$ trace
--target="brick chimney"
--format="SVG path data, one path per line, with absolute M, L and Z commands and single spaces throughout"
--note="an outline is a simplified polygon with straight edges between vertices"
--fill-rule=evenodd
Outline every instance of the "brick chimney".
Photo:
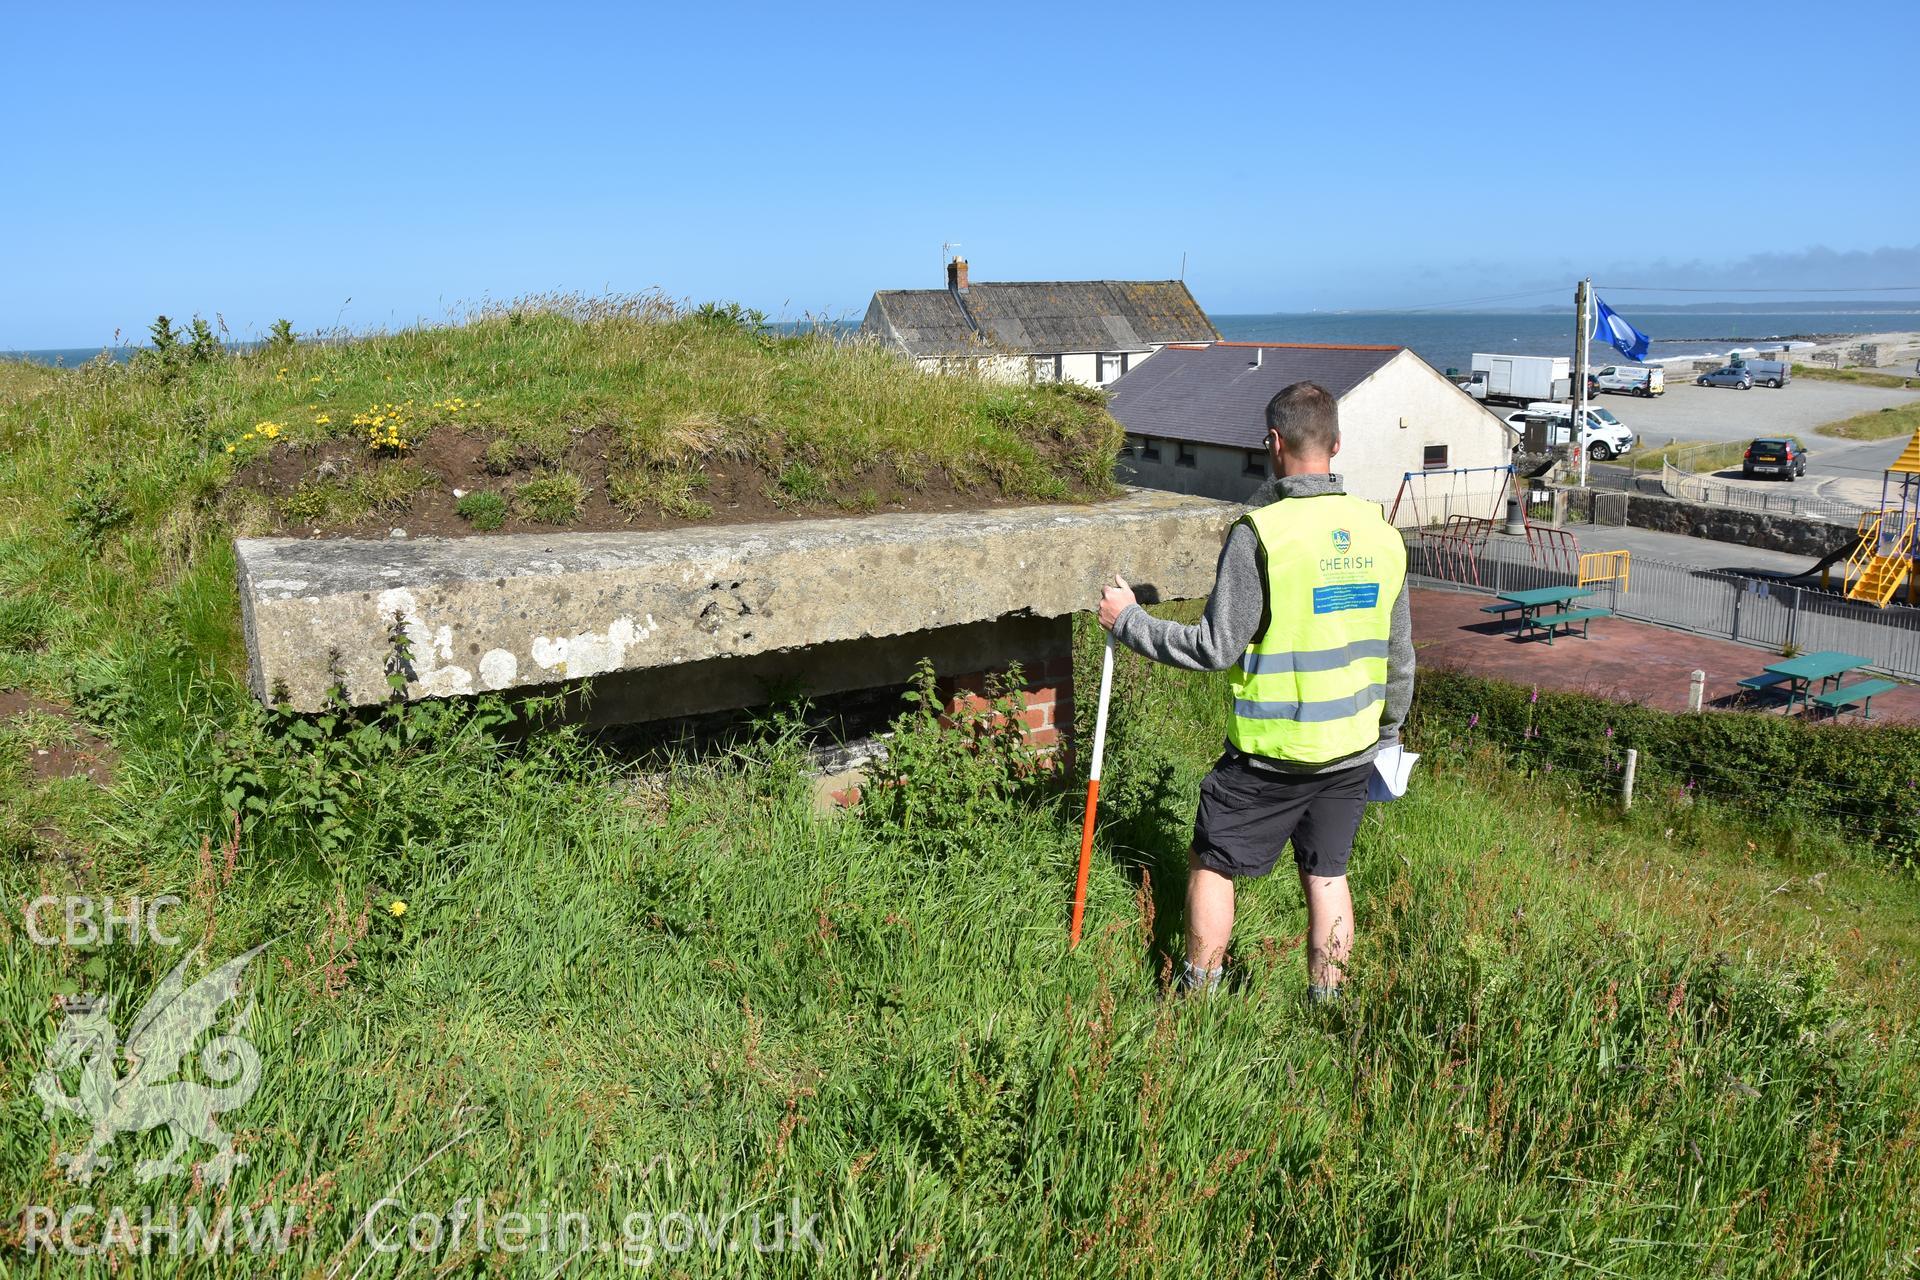
M 964 293 L 968 291 L 968 264 L 964 258 L 956 256 L 947 264 L 947 287 L 953 292 Z

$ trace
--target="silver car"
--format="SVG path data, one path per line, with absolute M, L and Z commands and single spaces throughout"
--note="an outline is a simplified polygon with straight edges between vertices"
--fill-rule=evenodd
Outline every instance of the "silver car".
M 1753 379 L 1750 373 L 1744 369 L 1730 366 L 1725 366 L 1702 375 L 1696 379 L 1697 385 L 1734 387 L 1748 391 L 1753 385 Z

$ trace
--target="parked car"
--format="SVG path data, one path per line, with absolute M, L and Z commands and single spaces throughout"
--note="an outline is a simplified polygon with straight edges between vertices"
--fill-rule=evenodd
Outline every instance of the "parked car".
M 1696 380 L 1697 385 L 1736 387 L 1743 390 L 1752 389 L 1754 379 L 1745 369 L 1731 366 L 1724 366 L 1699 376 Z
M 1594 392 L 1616 392 L 1648 397 L 1664 394 L 1664 369 L 1659 366 L 1648 366 L 1617 364 L 1603 367 L 1593 374 L 1590 385 Z
M 1745 452 L 1742 467 L 1742 476 L 1751 477 L 1757 475 L 1783 475 L 1790 481 L 1805 474 L 1809 454 L 1804 445 L 1795 438 L 1755 439 Z
M 1755 359 L 1743 359 L 1728 366 L 1745 373 L 1756 383 L 1773 388 L 1782 388 L 1791 378 L 1790 365 L 1783 361 Z

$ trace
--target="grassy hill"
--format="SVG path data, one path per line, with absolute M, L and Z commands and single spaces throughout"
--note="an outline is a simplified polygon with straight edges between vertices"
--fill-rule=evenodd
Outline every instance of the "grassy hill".
M 1412 732 L 1427 757 L 1408 800 L 1369 813 L 1353 865 L 1361 929 L 1349 1002 L 1326 1010 L 1303 1005 L 1299 891 L 1283 877 L 1245 891 L 1230 992 L 1207 1001 L 1167 998 L 1193 793 L 1220 744 L 1222 685 L 1122 656 L 1116 686 L 1103 839 L 1082 948 L 1063 947 L 1078 820 L 1072 798 L 1035 790 L 903 706 L 905 783 L 927 803 L 823 820 L 811 813 L 794 711 L 773 715 L 717 755 L 631 759 L 493 701 L 298 718 L 262 711 L 239 685 L 231 554 L 233 433 L 289 409 L 277 370 L 353 369 L 351 405 L 390 370 L 416 404 L 462 395 L 537 436 L 543 410 L 590 380 L 529 351 L 582 352 L 592 319 L 497 316 L 463 336 L 429 332 L 178 369 L 0 371 L 0 698 L 0 934 L 0 1190 L 18 1211 L 0 1226 L 0 1261 L 21 1274 L 109 1273 L 108 1259 L 30 1256 L 35 1207 L 99 1209 L 75 1226 L 79 1245 L 111 1241 L 106 1210 L 279 1212 L 295 1222 L 276 1275 L 620 1275 L 630 1261 L 678 1274 L 1889 1275 L 1920 1267 L 1919 886 L 1846 836 L 1652 784 L 1626 817 L 1597 804 L 1576 771 L 1468 730 L 1429 696 Z M 247 975 L 259 1092 L 223 1116 L 247 1159 L 228 1185 L 137 1170 L 168 1148 L 161 1132 L 118 1137 L 90 1186 L 73 1186 L 56 1162 L 87 1139 L 81 1116 L 44 1117 L 34 1088 L 73 992 L 108 993 L 117 1032 L 191 946 L 218 962 L 265 944 Z M 45 893 L 182 898 L 162 919 L 182 945 L 34 945 L 18 907 Z M 851 358 L 877 402 L 952 395 L 952 458 L 1002 394 Z M 155 1274 L 255 1276 L 268 1268 L 247 1251 L 132 1263 Z M 783 348 L 669 319 L 774 381 Z M 461 378 L 429 382 L 427 351 L 517 342 L 519 370 L 456 354 Z M 1097 671 L 1098 631 L 1083 624 L 1078 664 Z M 818 350 L 817 378 L 847 372 Z
M 0 366 L 0 404 L 25 438 L 56 441 L 89 465 L 117 452 L 128 486 L 155 500 L 183 489 L 198 501 L 217 493 L 222 520 L 238 532 L 385 534 L 395 525 L 415 534 L 612 528 L 1044 500 L 1088 500 L 1112 494 L 1111 462 L 1122 436 L 1099 393 L 1075 386 L 994 387 L 966 378 L 918 378 L 891 352 L 818 333 L 776 334 L 736 307 L 677 308 L 655 297 L 537 300 L 494 308 L 459 324 L 317 343 L 282 342 L 239 355 L 167 335 L 126 368 L 101 361 L 70 372 L 16 364 Z

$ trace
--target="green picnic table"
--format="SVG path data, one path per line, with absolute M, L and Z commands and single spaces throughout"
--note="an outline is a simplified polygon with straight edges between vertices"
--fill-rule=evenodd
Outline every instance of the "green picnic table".
M 1516 634 L 1524 636 L 1529 630 L 1544 630 L 1551 645 L 1553 628 L 1561 622 L 1587 621 L 1594 617 L 1607 616 L 1607 610 L 1566 611 L 1563 607 L 1574 600 L 1596 594 L 1592 588 L 1564 586 L 1497 593 L 1497 599 L 1503 603 L 1481 607 L 1483 612 L 1503 614 L 1517 610 L 1519 614 Z M 1543 614 L 1544 610 L 1559 606 L 1560 612 Z
M 1837 651 L 1817 651 L 1768 665 L 1764 670 L 1771 676 L 1784 678 L 1788 686 L 1787 711 L 1791 710 L 1796 701 L 1805 705 L 1813 691 L 1814 681 L 1820 682 L 1822 695 L 1829 684 L 1837 684 L 1847 672 L 1869 665 L 1869 659 Z

